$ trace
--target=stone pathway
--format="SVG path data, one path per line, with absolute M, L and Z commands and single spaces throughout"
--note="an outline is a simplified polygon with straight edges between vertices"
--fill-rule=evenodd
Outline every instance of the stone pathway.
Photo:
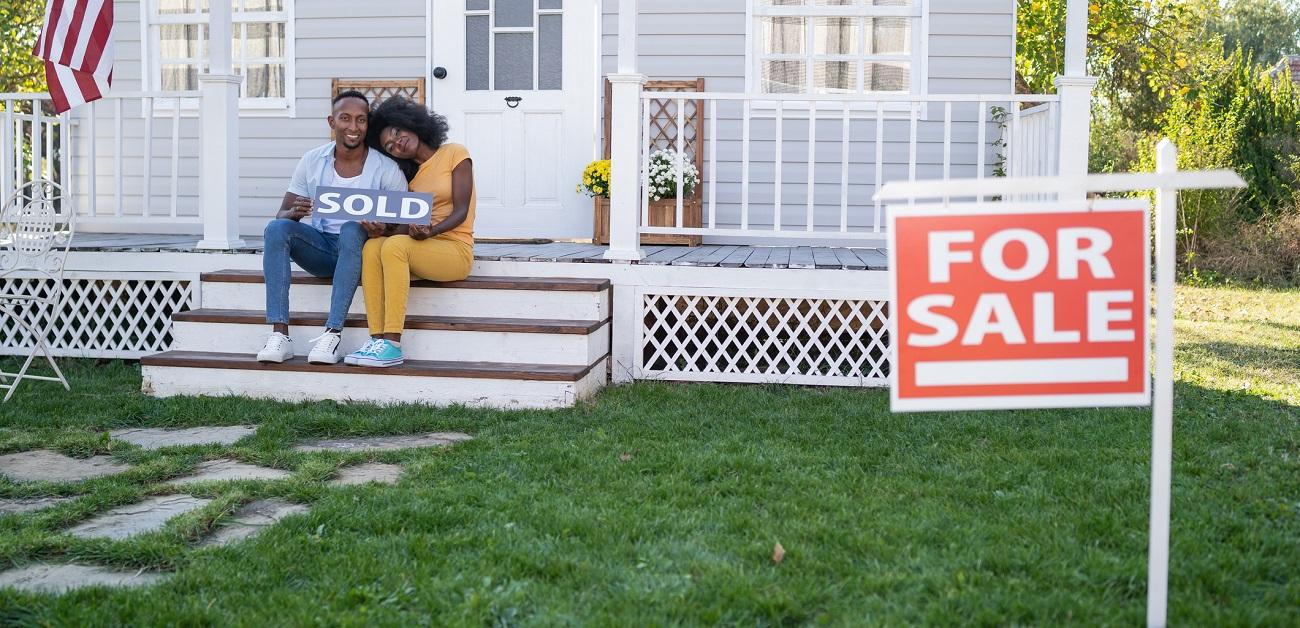
M 292 503 L 277 499 L 266 499 L 252 502 L 241 507 L 210 536 L 200 543 L 200 546 L 223 546 L 253 537 L 288 516 L 308 512 L 308 506 Z
M 41 498 L 11 498 L 0 499 L 0 514 L 15 514 L 36 511 L 56 505 L 63 502 L 69 501 L 74 498 L 68 497 L 43 497 Z
M 147 450 L 156 450 L 164 447 L 215 444 L 231 445 L 243 438 L 256 433 L 256 426 L 238 425 L 240 426 L 205 427 L 174 429 L 147 428 L 114 430 L 109 433 L 112 438 L 125 441 L 139 446 Z
M 470 440 L 472 437 L 464 433 L 452 432 L 437 432 L 424 434 L 368 437 L 344 439 L 322 439 L 303 443 L 294 447 L 294 451 L 307 452 L 334 451 L 339 452 L 362 452 L 387 451 L 411 448 L 438 447 L 446 446 L 459 442 Z
M 338 471 L 337 477 L 327 483 L 332 486 L 350 486 L 370 483 L 389 484 L 396 484 L 404 469 L 399 465 L 376 463 L 368 463 L 343 468 Z
M 119 540 L 135 535 L 160 529 L 172 518 L 203 507 L 210 503 L 211 499 L 198 498 L 185 494 L 173 494 L 148 498 L 138 503 L 116 508 L 69 529 L 69 533 L 82 538 L 107 538 Z
M 169 575 L 155 572 L 117 571 L 104 567 L 69 564 L 35 564 L 0 572 L 0 587 L 10 587 L 28 592 L 60 593 L 79 588 L 91 586 L 131 587 L 148 585 L 166 579 Z
M 34 450 L 0 456 L 0 474 L 15 482 L 46 481 L 64 482 L 75 481 L 115 474 L 128 470 L 129 466 L 113 462 L 109 456 L 95 456 L 83 459 L 72 458 L 51 450 Z
M 252 480 L 277 480 L 290 477 L 292 473 L 288 471 L 242 463 L 231 459 L 218 459 L 201 463 L 194 474 L 176 479 L 169 482 L 174 485 L 183 486 L 206 481 Z

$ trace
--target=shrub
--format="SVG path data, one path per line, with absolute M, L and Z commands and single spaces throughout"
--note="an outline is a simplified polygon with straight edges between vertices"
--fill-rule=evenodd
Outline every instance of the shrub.
M 1216 238 L 1206 241 L 1204 254 L 1197 262 L 1197 266 L 1224 278 L 1242 282 L 1270 285 L 1300 285 L 1300 207 L 1292 206 L 1289 211 L 1281 212 L 1253 224 L 1246 224 L 1229 237 Z

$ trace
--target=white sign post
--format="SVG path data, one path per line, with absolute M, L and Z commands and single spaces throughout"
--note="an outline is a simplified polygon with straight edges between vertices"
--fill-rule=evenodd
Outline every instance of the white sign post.
M 1032 204 L 949 202 L 952 198 L 981 200 L 987 197 L 1013 198 L 1055 194 L 1062 198 L 1083 198 L 1089 193 L 1155 190 L 1155 292 L 1154 381 L 1151 387 L 1152 429 L 1151 503 L 1149 537 L 1147 626 L 1161 628 L 1167 624 L 1167 612 L 1173 409 L 1174 298 L 1177 195 L 1180 189 L 1245 188 L 1245 182 L 1230 170 L 1178 172 L 1176 147 L 1166 138 L 1157 147 L 1157 172 L 1062 177 L 1004 178 L 897 182 L 886 184 L 877 196 L 886 201 L 906 201 L 906 205 L 890 205 L 891 226 L 900 216 L 939 215 L 943 212 L 918 208 L 917 200 L 936 199 L 956 217 L 987 216 L 999 213 L 1025 215 L 1025 229 L 1002 229 L 1018 232 L 1027 252 L 1017 268 L 1038 267 L 1033 261 L 1037 239 L 1027 236 L 1043 226 L 1030 224 L 1041 215 L 1067 216 L 1079 203 L 1038 203 L 1038 210 L 1024 210 Z M 1046 382 L 1057 387 L 1034 389 L 1042 381 L 1024 381 L 1031 396 L 996 396 L 1008 383 L 990 386 L 985 374 L 968 380 L 952 376 L 940 381 L 946 388 L 931 388 L 934 397 L 926 397 L 926 384 L 934 384 L 932 367 L 919 382 L 922 362 L 899 354 L 910 350 L 898 333 L 900 316 L 908 316 L 935 331 L 928 337 L 947 339 L 959 324 L 938 314 L 952 310 L 955 300 L 934 299 L 915 305 L 920 299 L 912 299 L 904 312 L 897 298 L 891 300 L 891 395 L 895 408 L 939 410 L 1003 407 L 1091 407 L 1102 405 L 1097 394 L 1070 394 L 1068 380 Z M 996 246 L 993 254 L 970 249 L 978 236 L 950 229 L 928 241 L 940 256 L 921 259 L 931 270 L 930 277 L 949 282 L 954 264 L 981 262 L 998 266 L 1004 277 L 1010 265 Z M 1027 344 L 1030 339 L 1016 336 L 1006 321 L 1018 319 L 1010 298 L 999 291 L 997 302 L 970 316 L 971 325 L 981 325 L 975 339 L 985 338 L 987 329 L 999 329 L 1016 338 L 1011 344 Z M 1057 341 L 1073 332 L 1057 328 L 1050 313 L 1038 323 L 1040 306 L 1071 297 L 1061 284 L 1046 284 L 1043 292 L 1034 293 L 1035 331 Z M 917 268 L 898 269 L 894 228 L 890 228 L 891 294 L 898 295 L 900 276 L 916 282 Z M 1056 240 L 1057 247 L 1072 247 L 1067 258 L 1080 261 L 1080 252 L 1093 247 L 1098 262 L 1102 248 L 1095 242 Z M 1060 252 L 1049 245 L 1048 255 L 1057 260 L 1064 278 L 1080 279 L 1083 271 L 1067 271 Z M 1144 394 L 1113 397 L 1130 405 L 1146 405 L 1145 389 Z M 1081 391 L 1094 393 L 1099 380 L 1076 381 Z M 1013 364 L 1032 360 L 1005 360 L 1007 348 L 992 344 L 990 351 L 1002 351 L 996 357 Z M 1121 320 L 1125 312 L 1102 309 L 1108 320 Z M 1150 259 L 1144 237 L 1140 253 L 1145 261 Z M 974 341 L 955 351 L 970 354 Z M 914 370 L 899 377 L 900 365 Z M 1107 278 L 1093 267 L 1093 279 Z M 968 364 L 977 366 L 987 362 L 968 359 Z M 1149 294 L 1142 294 L 1142 313 Z M 956 294 L 970 286 L 954 287 Z M 1144 333 L 1148 321 L 1139 321 Z M 1030 276 L 1013 281 L 1033 281 Z

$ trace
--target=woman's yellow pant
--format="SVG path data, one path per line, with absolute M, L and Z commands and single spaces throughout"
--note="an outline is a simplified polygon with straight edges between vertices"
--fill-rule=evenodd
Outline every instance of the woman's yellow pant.
M 466 278 L 469 274 L 473 259 L 472 246 L 453 238 L 443 235 L 417 241 L 406 235 L 371 238 L 363 247 L 362 284 L 370 334 L 402 333 L 407 309 L 407 300 L 412 277 L 436 281 L 454 281 Z

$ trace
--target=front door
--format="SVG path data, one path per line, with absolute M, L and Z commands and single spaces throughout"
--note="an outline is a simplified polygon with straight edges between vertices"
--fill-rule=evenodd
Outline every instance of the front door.
M 450 140 L 465 144 L 473 158 L 477 196 L 476 236 L 489 237 L 590 238 L 592 201 L 574 191 L 586 164 L 596 156 L 596 81 L 598 70 L 596 3 L 582 0 L 434 0 L 432 16 L 431 106 L 451 124 Z

